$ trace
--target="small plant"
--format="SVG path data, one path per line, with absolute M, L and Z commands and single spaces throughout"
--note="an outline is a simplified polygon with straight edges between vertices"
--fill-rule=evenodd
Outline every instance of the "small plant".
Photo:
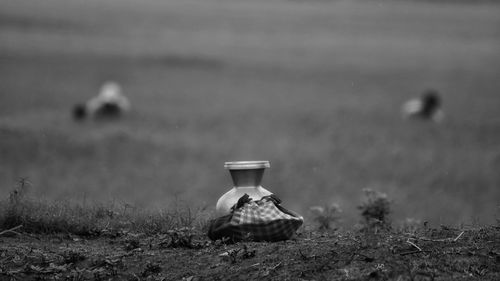
M 169 237 L 165 239 L 160 243 L 160 247 L 165 248 L 182 248 L 197 249 L 202 248 L 206 245 L 199 241 L 195 241 L 195 236 L 197 236 L 197 232 L 193 228 L 185 227 L 177 228 L 169 231 L 165 234 Z
M 20 178 L 17 183 L 14 189 L 10 191 L 9 195 L 9 199 L 4 212 L 4 216 L 0 218 L 0 222 L 3 228 L 9 228 L 17 226 L 23 223 L 22 213 L 26 207 L 25 199 L 28 189 L 31 185 L 31 182 L 26 178 Z
M 9 202 L 11 206 L 18 206 L 23 200 L 27 192 L 29 187 L 31 186 L 31 182 L 26 178 L 19 178 L 19 179 L 15 188 L 10 192 L 9 197 Z
M 384 193 L 367 188 L 363 189 L 365 197 L 360 206 L 357 208 L 361 210 L 361 216 L 363 217 L 365 225 L 370 228 L 375 227 L 390 227 L 389 217 L 391 210 L 391 202 L 388 198 L 386 194 Z
M 422 224 L 420 220 L 419 219 L 411 218 L 406 218 L 402 223 L 400 227 L 400 230 L 405 232 L 406 233 L 415 233 L 420 229 Z
M 338 203 L 333 203 L 328 206 L 314 206 L 310 208 L 310 212 L 312 213 L 313 219 L 319 226 L 319 230 L 328 230 L 332 229 L 332 224 L 338 223 L 340 220 L 340 214 L 342 211 Z
M 256 251 L 255 249 L 251 250 L 249 248 L 245 243 L 241 248 L 231 249 L 219 255 L 220 258 L 225 261 L 229 261 L 232 265 L 233 264 L 237 263 L 240 258 L 241 260 L 254 258 L 256 255 Z

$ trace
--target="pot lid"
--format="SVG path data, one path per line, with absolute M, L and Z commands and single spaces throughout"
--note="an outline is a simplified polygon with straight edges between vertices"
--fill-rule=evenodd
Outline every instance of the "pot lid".
M 255 169 L 270 168 L 270 164 L 269 161 L 234 161 L 230 162 L 225 162 L 224 167 L 225 168 L 230 170 L 233 169 L 233 170 L 238 169 Z

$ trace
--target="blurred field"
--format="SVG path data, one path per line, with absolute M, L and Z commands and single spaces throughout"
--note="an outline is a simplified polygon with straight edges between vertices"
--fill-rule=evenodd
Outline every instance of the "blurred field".
M 341 1 L 147 0 L 66 0 L 26 1 L 0 0 L 0 196 L 5 197 L 20 177 L 28 178 L 32 185 L 30 194 L 50 200 L 103 201 L 125 202 L 146 207 L 161 207 L 179 200 L 213 208 L 218 197 L 230 188 L 231 180 L 222 163 L 231 160 L 271 160 L 271 169 L 264 175 L 264 186 L 278 194 L 287 206 L 305 215 L 309 206 L 337 202 L 344 208 L 346 222 L 355 222 L 362 189 L 368 187 L 385 192 L 395 201 L 395 220 L 410 217 L 439 223 L 492 222 L 499 216 L 500 188 L 500 5 L 421 1 Z M 109 79 L 120 81 L 133 104 L 133 114 L 116 123 L 73 123 L 69 115 L 72 105 L 95 95 L 100 84 Z M 399 111 L 401 103 L 430 86 L 444 93 L 446 121 L 440 125 L 402 120 Z

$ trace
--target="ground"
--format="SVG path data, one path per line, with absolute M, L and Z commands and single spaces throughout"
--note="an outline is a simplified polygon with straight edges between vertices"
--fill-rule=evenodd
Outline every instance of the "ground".
M 172 205 L 177 199 L 190 202 L 190 206 L 213 208 L 218 198 L 231 187 L 231 178 L 223 167 L 224 161 L 247 160 L 269 160 L 272 166 L 264 175 L 263 186 L 278 195 L 289 208 L 306 216 L 310 206 L 340 204 L 346 225 L 356 221 L 358 200 L 364 188 L 379 189 L 395 201 L 395 219 L 413 218 L 437 223 L 455 224 L 477 220 L 490 225 L 498 216 L 500 173 L 499 88 L 500 52 L 500 5 L 481 1 L 443 1 L 341 0 L 337 1 L 157 0 L 84 0 L 22 1 L 0 0 L 0 198 L 6 197 L 19 178 L 27 178 L 31 184 L 30 194 L 49 201 L 75 201 L 81 204 L 95 201 L 154 208 Z M 132 104 L 131 114 L 118 122 L 72 122 L 71 113 L 72 106 L 96 95 L 101 85 L 108 80 L 118 81 Z M 400 108 L 405 101 L 418 95 L 430 86 L 442 94 L 445 117 L 442 123 L 412 122 L 401 117 Z
M 127 232 L 102 234 L 98 237 L 80 237 L 72 235 L 39 235 L 16 233 L 11 237 L 2 237 L 0 247 L 0 277 L 4 280 L 250 280 L 450 280 L 498 280 L 500 276 L 500 226 L 456 229 L 441 227 L 436 229 L 424 227 L 418 231 L 348 231 L 299 233 L 293 240 L 278 242 L 241 242 L 234 244 L 225 244 L 220 241 L 211 242 L 202 234 L 183 229 L 163 234 L 149 235 Z

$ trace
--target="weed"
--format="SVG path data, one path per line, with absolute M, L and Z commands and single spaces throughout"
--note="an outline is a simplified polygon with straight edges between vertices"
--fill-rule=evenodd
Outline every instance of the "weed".
M 160 246 L 166 248 L 183 248 L 198 249 L 204 247 L 205 243 L 198 242 L 193 239 L 197 234 L 193 228 L 184 227 L 182 228 L 178 228 L 168 231 L 166 235 L 169 237 L 160 242 Z
M 21 177 L 18 181 L 16 187 L 10 192 L 9 197 L 9 202 L 11 207 L 16 207 L 21 203 L 28 191 L 28 189 L 31 185 L 31 182 L 26 178 Z
M 244 243 L 243 248 L 242 259 L 248 259 L 252 258 L 256 256 L 256 250 L 249 250 L 248 246 L 245 244 Z
M 361 215 L 363 218 L 364 225 L 369 228 L 386 228 L 390 226 L 389 216 L 391 212 L 391 202 L 388 198 L 386 194 L 381 192 L 367 188 L 363 190 L 365 196 L 360 206 L 357 208 L 361 210 Z
M 232 249 L 223 254 L 223 258 L 227 252 L 227 256 L 231 264 L 233 264 L 237 263 L 237 261 L 238 253 L 243 249 Z
M 235 264 L 240 260 L 250 259 L 256 257 L 256 252 L 258 252 L 254 249 L 250 250 L 248 246 L 246 244 L 242 244 L 242 247 L 237 248 L 228 250 L 225 252 L 219 255 L 219 257 L 223 260 L 228 261 L 232 264 Z
M 332 229 L 332 226 L 340 221 L 340 214 L 342 213 L 342 209 L 340 207 L 338 203 L 333 203 L 328 206 L 314 206 L 310 208 L 310 212 L 312 213 L 313 219 L 319 226 L 319 230 L 328 230 Z
M 8 202 L 5 207 L 3 220 L 3 224 L 4 228 L 10 228 L 15 227 L 22 224 L 22 219 L 17 215 L 25 209 L 23 202 L 29 186 L 31 186 L 31 182 L 26 178 L 20 178 L 17 183 L 14 189 L 10 193 Z

